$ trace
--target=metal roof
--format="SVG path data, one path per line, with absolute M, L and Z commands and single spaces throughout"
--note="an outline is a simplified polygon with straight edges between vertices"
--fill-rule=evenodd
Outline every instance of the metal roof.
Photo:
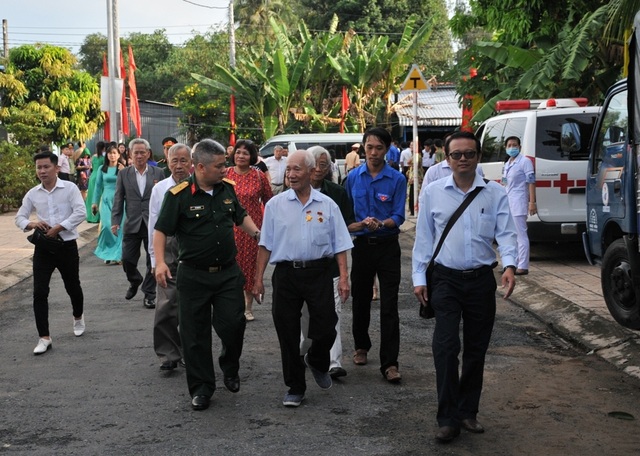
M 458 101 L 458 95 L 454 87 L 438 87 L 434 90 L 422 91 L 418 91 L 418 105 L 417 122 L 419 126 L 434 126 L 457 127 L 461 125 L 462 121 L 462 109 Z M 413 126 L 413 91 L 401 91 L 397 96 L 398 101 L 391 108 L 398 116 L 400 126 Z

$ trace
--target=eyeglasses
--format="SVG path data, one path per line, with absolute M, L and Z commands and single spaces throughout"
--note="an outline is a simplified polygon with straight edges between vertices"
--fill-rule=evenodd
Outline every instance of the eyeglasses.
M 459 160 L 464 156 L 466 160 L 467 159 L 472 159 L 476 157 L 477 155 L 477 151 L 473 150 L 468 150 L 470 151 L 458 152 L 459 151 L 449 153 L 448 156 L 449 157 L 454 160 Z

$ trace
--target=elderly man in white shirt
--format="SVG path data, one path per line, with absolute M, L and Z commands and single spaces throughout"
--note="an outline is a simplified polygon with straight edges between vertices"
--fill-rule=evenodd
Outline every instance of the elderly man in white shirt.
M 156 304 L 153 333 L 154 349 L 161 363 L 160 370 L 167 371 L 174 370 L 182 359 L 181 341 L 178 326 L 178 306 L 176 282 L 178 263 L 178 246 L 177 239 L 173 236 L 168 236 L 165 245 L 165 261 L 169 268 L 172 277 L 166 279 L 167 287 L 157 286 L 156 293 L 157 300 Z M 170 147 L 167 153 L 167 165 L 172 174 L 153 187 L 149 204 L 149 252 L 152 268 L 155 274 L 156 261 L 153 243 L 154 229 L 166 192 L 181 181 L 189 177 L 192 163 L 190 148 L 184 144 L 176 143 Z
M 48 300 L 50 279 L 54 270 L 59 269 L 65 288 L 70 297 L 73 310 L 73 329 L 75 336 L 81 336 L 85 330 L 85 323 L 83 315 L 83 307 L 84 299 L 79 277 L 79 257 L 77 243 L 78 233 L 77 228 L 86 218 L 86 207 L 78 187 L 74 184 L 58 178 L 58 157 L 49 151 L 42 151 L 34 156 L 37 175 L 41 183 L 27 192 L 15 218 L 16 225 L 23 231 L 40 230 L 47 238 L 60 240 L 56 246 L 36 244 L 33 257 L 33 276 L 34 282 L 33 305 L 39 340 L 34 350 L 34 355 L 40 355 L 52 348 L 48 317 Z M 38 221 L 30 221 L 30 215 L 35 210 Z
M 284 181 L 287 162 L 287 157 L 285 154 L 285 149 L 281 146 L 276 146 L 274 149 L 274 155 L 264 160 L 265 163 L 268 168 L 271 181 L 272 194 L 275 195 L 282 192 L 284 188 Z

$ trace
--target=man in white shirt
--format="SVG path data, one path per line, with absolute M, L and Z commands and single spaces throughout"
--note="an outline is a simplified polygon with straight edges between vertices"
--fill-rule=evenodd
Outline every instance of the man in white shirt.
M 69 160 L 69 156 L 71 153 L 69 150 L 69 144 L 62 145 L 60 150 L 60 154 L 58 158 L 58 166 L 59 170 L 58 175 L 59 178 L 66 181 L 70 181 L 71 169 Z
M 178 246 L 177 239 L 173 236 L 167 236 L 165 247 L 165 261 L 173 277 L 167 279 L 166 287 L 156 287 L 156 304 L 153 333 L 154 349 L 161 362 L 160 370 L 169 371 L 175 369 L 182 358 L 181 342 L 178 327 L 178 306 L 176 282 L 178 263 Z M 155 273 L 156 262 L 153 246 L 154 229 L 166 192 L 181 181 L 189 177 L 192 163 L 190 148 L 184 144 L 176 143 L 170 147 L 166 154 L 166 162 L 171 175 L 153 187 L 149 204 L 149 253 L 153 272 Z
M 85 220 L 86 214 L 85 203 L 77 186 L 70 182 L 66 182 L 58 178 L 58 157 L 49 151 L 42 151 L 34 156 L 37 175 L 41 183 L 27 192 L 15 218 L 16 225 L 23 231 L 39 230 L 45 233 L 46 238 L 57 238 L 61 241 L 55 247 L 39 244 L 35 246 L 33 258 L 33 276 L 34 282 L 33 305 L 36 325 L 40 338 L 34 352 L 35 356 L 44 353 L 52 347 L 48 318 L 48 300 L 50 280 L 54 269 L 59 269 L 65 288 L 71 299 L 74 320 L 73 329 L 75 336 L 81 336 L 85 330 L 85 324 L 83 316 L 83 294 L 79 277 L 79 257 L 77 243 L 78 234 L 77 227 Z M 35 209 L 38 221 L 30 221 L 30 215 Z
M 272 194 L 275 195 L 282 192 L 284 187 L 284 182 L 287 159 L 284 148 L 278 145 L 274 149 L 274 155 L 264 160 L 264 161 L 268 168 L 271 181 Z
M 409 167 L 408 163 L 412 158 L 412 154 L 411 143 L 408 144 L 404 141 L 401 145 L 403 148 L 400 155 L 400 168 L 405 177 Z

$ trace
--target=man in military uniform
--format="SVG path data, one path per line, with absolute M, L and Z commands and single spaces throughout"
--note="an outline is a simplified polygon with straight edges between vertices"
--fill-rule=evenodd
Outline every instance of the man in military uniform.
M 162 169 L 165 175 L 165 179 L 171 176 L 171 171 L 168 165 L 169 160 L 168 155 L 169 149 L 174 145 L 178 143 L 177 139 L 173 137 L 167 137 L 162 140 L 162 144 L 163 148 L 164 158 L 157 162 L 157 166 Z
M 193 149 L 194 174 L 168 191 L 155 226 L 154 243 L 157 282 L 163 288 L 172 277 L 165 260 L 165 242 L 167 236 L 176 236 L 178 240 L 177 292 L 178 296 L 180 331 L 192 408 L 197 411 L 207 409 L 215 389 L 215 376 L 213 368 L 211 323 L 221 340 L 222 348 L 219 360 L 225 386 L 233 393 L 241 388 L 238 373 L 245 327 L 243 286 L 244 278 L 235 260 L 237 251 L 234 239 L 233 226 L 237 225 L 258 240 L 260 232 L 237 199 L 232 182 L 226 179 L 225 150 L 219 143 L 207 139 L 196 144 Z

